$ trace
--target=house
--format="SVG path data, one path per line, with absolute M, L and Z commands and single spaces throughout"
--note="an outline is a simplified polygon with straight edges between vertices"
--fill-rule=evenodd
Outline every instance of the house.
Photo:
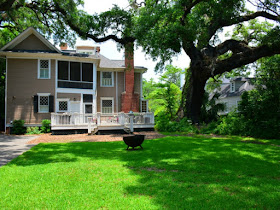
M 79 133 L 91 131 L 114 130 L 119 130 L 128 129 L 128 124 L 133 123 L 135 129 L 153 129 L 154 125 L 154 118 L 153 113 L 148 112 L 148 102 L 142 98 L 142 76 L 147 69 L 136 65 L 132 71 L 126 71 L 124 60 L 111 60 L 105 57 L 100 54 L 100 47 L 84 46 L 79 46 L 74 50 L 68 50 L 66 44 L 62 44 L 60 50 L 55 47 L 38 32 L 34 28 L 30 27 L 13 40 L 3 47 L 0 51 L 0 56 L 6 59 L 6 94 L 5 127 L 8 131 L 12 125 L 12 121 L 20 119 L 24 120 L 26 126 L 40 126 L 43 119 L 51 119 L 52 132 L 57 134 L 62 133 Z M 128 115 L 128 111 L 134 111 L 133 118 Z
M 254 89 L 254 85 L 252 83 L 252 79 L 254 78 L 237 77 L 230 80 L 229 79 L 227 83 L 223 83 L 220 88 L 220 89 L 216 91 L 219 95 L 219 97 L 216 101 L 216 103 L 224 103 L 225 105 L 225 110 L 221 112 L 218 113 L 221 115 L 225 115 L 234 110 L 238 109 L 238 104 L 241 100 L 241 96 L 245 91 L 249 91 L 253 89 Z

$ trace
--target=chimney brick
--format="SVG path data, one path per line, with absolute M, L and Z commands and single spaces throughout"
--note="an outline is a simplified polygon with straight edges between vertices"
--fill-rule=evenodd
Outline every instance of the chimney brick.
M 61 43 L 60 45 L 60 49 L 63 50 L 67 50 L 68 48 L 67 43 Z

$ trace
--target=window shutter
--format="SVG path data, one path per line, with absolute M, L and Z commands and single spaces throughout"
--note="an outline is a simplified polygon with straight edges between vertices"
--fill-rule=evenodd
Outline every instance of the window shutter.
M 38 113 L 38 95 L 34 95 L 33 101 L 34 109 L 34 113 Z
M 54 96 L 50 95 L 49 98 L 49 112 L 54 112 Z

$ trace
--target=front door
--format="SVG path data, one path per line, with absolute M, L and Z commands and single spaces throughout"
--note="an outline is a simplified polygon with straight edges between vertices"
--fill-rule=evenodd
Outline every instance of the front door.
M 84 104 L 84 114 L 92 114 L 93 112 L 93 105 L 91 104 Z
M 88 117 L 94 117 L 92 116 L 93 112 L 93 104 L 91 103 L 86 103 L 84 105 L 84 109 L 85 119 L 84 119 L 86 124 L 87 122 L 88 124 Z

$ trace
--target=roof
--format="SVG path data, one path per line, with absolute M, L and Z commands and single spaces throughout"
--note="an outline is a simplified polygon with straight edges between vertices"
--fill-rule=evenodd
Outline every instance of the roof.
M 33 34 L 40 40 L 48 47 L 49 47 L 51 52 L 61 53 L 60 52 L 60 50 L 59 50 L 53 45 L 43 36 L 37 31 L 32 27 L 30 27 L 25 30 L 25 31 L 20 34 L 10 42 L 8 43 L 0 49 L 1 51 L 5 51 L 9 49 L 14 47 L 24 40 L 32 34 Z
M 125 61 L 123 60 L 111 60 L 102 55 L 98 53 L 94 55 L 90 55 L 83 53 L 79 53 L 78 54 L 76 50 L 64 50 L 60 51 L 53 45 L 43 36 L 37 31 L 32 27 L 29 27 L 23 32 L 17 36 L 17 37 L 0 49 L 0 53 L 2 54 L 13 53 L 42 53 L 41 55 L 49 53 L 54 53 L 59 54 L 63 56 L 79 57 L 82 58 L 96 59 L 100 60 L 99 68 L 114 68 L 124 69 L 125 67 Z M 27 38 L 32 34 L 34 35 L 50 49 L 48 50 L 31 50 L 33 49 L 25 50 L 12 49 Z M 147 68 L 140 66 L 135 66 L 134 68 L 138 70 L 143 70 L 143 71 L 147 70 Z M 88 46 L 77 46 L 77 49 L 82 48 L 94 49 L 94 47 Z
M 252 90 L 253 88 L 254 90 L 254 85 L 253 85 L 251 80 L 254 78 L 247 78 L 241 77 L 243 78 L 237 78 L 232 81 L 237 82 L 242 82 L 241 86 L 238 89 L 233 92 L 230 91 L 230 84 L 223 85 L 219 91 L 215 91 L 218 92 L 220 94 L 220 98 L 232 97 L 237 96 L 241 96 L 243 92 Z
M 100 64 L 100 68 L 125 68 L 125 61 L 123 60 L 111 60 L 104 56 L 100 54 Z M 146 70 L 146 68 L 141 66 L 136 66 L 133 68 L 137 69 L 141 69 Z

